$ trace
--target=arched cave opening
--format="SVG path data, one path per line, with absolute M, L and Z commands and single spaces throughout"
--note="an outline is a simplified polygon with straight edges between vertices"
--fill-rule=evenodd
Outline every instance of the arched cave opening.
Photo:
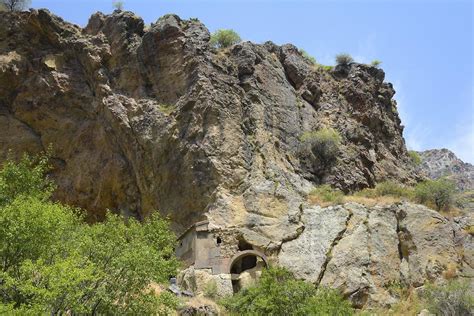
M 230 267 L 230 271 L 232 278 L 232 282 L 233 292 L 236 293 L 245 287 L 250 285 L 256 281 L 260 276 L 263 269 L 267 267 L 267 263 L 263 256 L 254 251 L 250 250 L 245 250 L 242 254 L 236 257 L 233 261 Z

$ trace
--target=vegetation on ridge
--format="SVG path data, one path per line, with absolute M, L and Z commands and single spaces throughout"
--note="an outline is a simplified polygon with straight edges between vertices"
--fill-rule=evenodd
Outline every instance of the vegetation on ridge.
M 352 201 L 357 202 L 371 206 L 380 202 L 392 203 L 398 200 L 405 200 L 425 205 L 438 211 L 450 211 L 454 206 L 458 198 L 455 186 L 451 181 L 443 178 L 435 180 L 427 180 L 419 183 L 412 187 L 402 185 L 392 181 L 385 181 L 378 184 L 373 189 L 369 188 L 356 192 L 352 195 L 344 196 L 342 192 L 327 185 L 322 185 L 314 188 L 309 194 L 309 198 L 313 203 L 322 205 L 337 204 Z
M 240 42 L 241 40 L 240 36 L 233 30 L 229 29 L 220 29 L 216 31 L 211 35 L 210 44 L 213 46 L 217 48 L 226 48 Z

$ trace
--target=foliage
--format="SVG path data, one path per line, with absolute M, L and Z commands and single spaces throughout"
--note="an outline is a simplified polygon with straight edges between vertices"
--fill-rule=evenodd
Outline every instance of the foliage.
M 317 164 L 323 166 L 324 169 L 329 166 L 334 162 L 339 151 L 340 146 L 342 139 L 339 133 L 335 130 L 331 128 L 323 128 L 319 130 L 311 132 L 304 132 L 300 139 L 303 145 L 303 155 L 313 161 Z
M 163 113 L 167 115 L 169 115 L 175 110 L 175 106 L 170 104 L 160 104 L 159 106 L 159 110 Z
M 427 285 L 425 290 L 423 296 L 428 305 L 428 310 L 436 315 L 451 315 L 453 316 L 470 315 L 474 309 L 474 298 L 471 294 L 471 291 L 468 282 L 463 282 L 456 280 L 452 280 L 443 285 Z
M 309 194 L 315 197 L 323 202 L 333 203 L 335 204 L 339 204 L 343 203 L 344 193 L 337 189 L 333 189 L 330 185 L 325 184 L 327 185 L 322 185 L 314 188 Z
M 334 66 L 326 65 L 319 64 L 319 67 L 325 71 L 330 71 L 334 68 L 332 67 Z
M 6 10 L 11 12 L 16 11 L 21 11 L 25 9 L 30 5 L 31 1 L 29 0 L 0 0 L 0 11 Z
M 412 190 L 397 183 L 392 181 L 385 181 L 376 185 L 375 190 L 375 195 L 378 196 L 392 196 L 401 198 L 403 197 L 407 198 L 411 198 L 412 194 Z
M 204 296 L 212 299 L 216 298 L 218 293 L 217 284 L 214 280 L 210 280 L 205 286 L 204 291 Z
M 124 7 L 124 2 L 122 1 L 116 0 L 118 1 L 113 1 L 113 7 L 117 10 L 122 11 Z
M 382 62 L 379 60 L 376 59 L 371 62 L 371 66 L 376 67 L 378 68 L 381 64 Z
M 333 315 L 350 315 L 352 311 L 347 302 L 346 303 L 338 293 L 323 289 L 318 290 L 311 284 L 294 278 L 291 273 L 283 268 L 275 267 L 263 271 L 262 275 L 256 285 L 242 290 L 232 297 L 227 298 L 223 302 L 224 306 L 230 311 L 237 314 L 244 315 L 325 315 L 325 311 L 331 311 Z
M 43 156 L 33 158 L 25 156 L 17 163 L 8 159 L 0 173 L 0 195 L 3 201 L 0 208 L 0 309 L 7 309 L 9 314 L 28 315 L 55 314 L 150 314 L 151 310 L 165 313 L 176 306 L 176 298 L 165 295 L 156 296 L 148 287 L 153 282 L 164 282 L 175 273 L 178 265 L 173 248 L 175 239 L 169 228 L 168 222 L 157 215 L 152 216 L 141 223 L 133 219 L 125 220 L 116 215 L 108 214 L 104 222 L 87 226 L 77 210 L 48 200 L 52 190 L 51 182 L 43 178 L 47 168 L 47 158 Z
M 13 160 L 11 152 L 0 171 L 0 207 L 12 202 L 16 198 L 20 196 L 26 195 L 44 200 L 49 199 L 55 188 L 53 182 L 46 178 L 46 174 L 50 171 L 50 167 L 48 161 L 50 155 L 50 151 L 45 154 L 45 155 L 34 157 L 25 154 L 18 163 Z
M 241 39 L 239 35 L 233 30 L 229 29 L 220 29 L 215 32 L 211 35 L 210 44 L 215 47 L 220 48 L 225 48 L 235 44 L 241 41 Z
M 336 61 L 337 65 L 341 65 L 346 66 L 354 62 L 353 58 L 348 54 L 346 53 L 343 53 L 336 55 Z
M 437 211 L 446 210 L 450 208 L 454 202 L 454 198 L 456 191 L 455 185 L 450 181 L 446 179 L 443 178 L 435 180 L 429 180 L 420 183 L 416 185 L 415 190 L 415 198 L 416 202 L 429 205 L 433 205 Z
M 420 165 L 422 163 L 422 159 L 421 157 L 416 151 L 410 150 L 408 153 L 411 159 L 412 163 L 416 166 Z
M 316 65 L 317 63 L 316 59 L 305 51 L 306 50 L 301 49 L 299 50 L 301 54 L 301 55 L 309 61 L 310 61 L 311 64 Z

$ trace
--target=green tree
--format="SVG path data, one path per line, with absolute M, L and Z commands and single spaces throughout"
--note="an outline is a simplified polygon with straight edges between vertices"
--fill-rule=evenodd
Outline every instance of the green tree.
M 213 33 L 211 36 L 210 42 L 212 46 L 219 48 L 225 48 L 235 44 L 241 41 L 241 39 L 239 35 L 233 30 L 229 29 L 220 29 Z
M 456 191 L 455 185 L 450 181 L 446 179 L 443 178 L 435 180 L 430 180 L 417 184 L 415 188 L 415 200 L 419 203 L 430 205 L 433 205 L 437 211 L 446 210 L 450 208 L 453 204 Z
M 352 315 L 352 310 L 349 304 L 335 291 L 328 290 L 323 288 L 317 290 L 312 284 L 300 280 L 296 280 L 290 272 L 283 268 L 275 267 L 263 271 L 262 275 L 256 285 L 242 290 L 232 297 L 226 299 L 223 303 L 228 310 L 234 313 L 244 315 L 312 315 Z M 324 313 L 329 310 L 329 314 Z
M 178 266 L 173 250 L 175 237 L 170 230 L 168 221 L 163 219 L 156 213 L 142 222 L 132 219 L 125 220 L 117 215 L 108 214 L 104 222 L 88 225 L 84 222 L 78 210 L 48 200 L 53 188 L 52 183 L 44 178 L 47 169 L 47 157 L 33 158 L 25 155 L 20 162 L 7 161 L 0 172 L 0 195 L 3 199 L 0 208 L 0 310 L 6 310 L 8 314 L 31 315 L 72 313 L 77 314 L 149 315 L 158 313 L 165 314 L 177 306 L 175 297 L 165 293 L 158 296 L 150 290 L 150 284 L 166 282 L 170 276 L 175 274 Z

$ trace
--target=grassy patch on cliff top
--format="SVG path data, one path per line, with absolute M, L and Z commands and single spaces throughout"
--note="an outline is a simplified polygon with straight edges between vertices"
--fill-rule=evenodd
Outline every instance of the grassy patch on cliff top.
M 340 190 L 332 188 L 328 185 L 324 185 L 316 187 L 308 194 L 308 202 L 324 206 L 353 202 L 359 203 L 368 206 L 391 204 L 402 201 L 409 201 L 415 203 L 422 204 L 446 215 L 456 215 L 460 210 L 455 206 L 460 203 L 461 196 L 456 190 L 454 184 L 450 181 L 444 178 L 436 180 L 429 180 L 419 183 L 414 186 L 405 186 L 392 181 L 387 181 L 379 183 L 373 188 L 368 188 L 345 196 Z

